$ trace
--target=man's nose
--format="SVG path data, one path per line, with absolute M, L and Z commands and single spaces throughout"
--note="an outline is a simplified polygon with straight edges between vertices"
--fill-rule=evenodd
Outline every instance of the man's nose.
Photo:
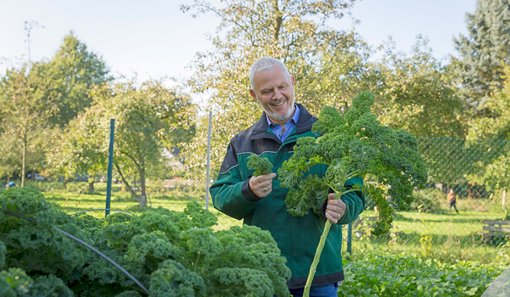
M 275 100 L 279 100 L 283 95 L 282 92 L 277 89 L 276 89 L 273 94 L 273 98 L 271 99 Z

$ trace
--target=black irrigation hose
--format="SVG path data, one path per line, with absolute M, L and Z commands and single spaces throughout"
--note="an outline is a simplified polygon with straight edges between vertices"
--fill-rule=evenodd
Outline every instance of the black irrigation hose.
M 145 294 L 149 295 L 148 289 L 137 279 L 125 269 L 117 263 L 112 259 L 96 248 L 77 237 L 63 230 L 56 226 L 51 226 L 56 230 L 68 237 L 81 244 L 89 249 L 104 259 L 111 263 L 111 264 L 122 272 L 137 284 L 143 291 Z M 35 223 L 35 220 L 32 218 L 26 217 L 21 214 L 5 210 L 2 211 L 7 215 L 8 215 L 24 219 L 32 223 Z
M 53 228 L 72 239 L 88 248 L 97 254 L 101 257 L 109 262 L 118 269 L 126 275 L 132 280 L 148 295 L 149 295 L 149 291 L 145 288 L 143 284 L 120 265 L 96 248 L 71 234 L 55 226 L 53 226 Z

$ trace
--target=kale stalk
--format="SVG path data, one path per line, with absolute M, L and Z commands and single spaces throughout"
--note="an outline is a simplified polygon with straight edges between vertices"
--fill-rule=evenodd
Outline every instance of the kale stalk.
M 278 173 L 280 184 L 290 190 L 285 201 L 289 213 L 296 216 L 303 216 L 311 210 L 323 217 L 323 206 L 329 193 L 333 191 L 338 198 L 349 192 L 362 190 L 359 186 L 346 187 L 345 182 L 356 175 L 366 180 L 362 191 L 371 196 L 381 209 L 390 209 L 387 199 L 391 199 L 398 206 L 409 205 L 413 188 L 426 181 L 427 175 L 424 161 L 418 153 L 416 139 L 407 132 L 390 128 L 381 124 L 370 110 L 374 100 L 373 95 L 368 92 L 362 92 L 354 99 L 352 107 L 342 115 L 333 107 L 324 107 L 311 131 L 321 136 L 300 138 L 294 148 L 294 155 L 282 165 Z M 309 296 L 309 291 L 331 223 L 327 219 L 308 276 L 303 297 Z M 380 218 L 373 234 L 378 235 L 388 234 L 391 226 L 391 211 L 384 213 L 386 217 Z M 310 169 L 317 166 L 325 168 L 324 176 L 309 174 Z

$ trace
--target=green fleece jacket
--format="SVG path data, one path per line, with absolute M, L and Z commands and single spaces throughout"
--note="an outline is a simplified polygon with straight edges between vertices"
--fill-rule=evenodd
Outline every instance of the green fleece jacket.
M 217 179 L 210 188 L 214 206 L 220 211 L 232 217 L 244 220 L 244 224 L 253 225 L 269 231 L 277 243 L 292 273 L 288 285 L 291 289 L 304 287 L 309 269 L 326 220 L 325 216 L 317 216 L 311 211 L 303 217 L 293 217 L 287 212 L 284 200 L 288 190 L 280 186 L 277 178 L 273 179 L 272 192 L 264 198 L 260 199 L 253 194 L 249 188 L 248 181 L 254 171 L 247 169 L 247 158 L 251 152 L 268 158 L 273 164 L 273 172 L 276 172 L 293 153 L 293 148 L 298 138 L 308 136 L 316 136 L 311 131 L 312 124 L 317 120 L 300 104 L 301 115 L 292 134 L 283 143 L 273 134 L 268 126 L 265 114 L 251 127 L 235 136 L 230 142 Z M 312 286 L 324 285 L 334 283 L 344 279 L 341 254 L 342 234 L 342 224 L 352 223 L 363 210 L 365 201 L 361 190 L 345 194 L 341 198 L 347 206 L 345 214 L 337 224 L 333 225 L 328 236 Z M 346 186 L 351 186 L 355 184 L 362 186 L 363 182 L 361 178 L 356 177 L 347 181 Z M 326 168 L 317 167 L 312 174 L 323 175 Z

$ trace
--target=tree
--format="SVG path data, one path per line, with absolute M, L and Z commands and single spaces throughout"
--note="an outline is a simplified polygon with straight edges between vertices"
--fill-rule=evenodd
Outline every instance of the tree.
M 504 142 L 506 149 L 501 150 L 502 153 L 478 162 L 478 169 L 479 174 L 472 174 L 471 179 L 475 182 L 480 182 L 489 186 L 489 188 L 496 190 L 502 190 L 502 202 L 504 209 L 506 206 L 506 193 L 510 186 L 510 169 L 508 165 L 510 161 L 510 121 L 508 120 L 510 117 L 510 66 L 506 65 L 504 71 L 503 82 L 504 80 L 503 88 L 487 99 L 479 108 L 488 110 L 491 115 L 474 119 L 470 122 L 468 140 L 472 141 L 476 141 L 480 139 L 497 139 Z M 493 148 L 489 147 L 485 149 L 488 153 Z
M 107 129 L 107 124 L 111 118 L 116 119 L 115 138 L 115 149 L 114 166 L 126 187 L 138 200 L 142 207 L 147 206 L 147 179 L 163 168 L 167 168 L 168 161 L 165 157 L 164 151 L 178 152 L 194 133 L 194 121 L 196 110 L 189 97 L 163 86 L 161 82 L 146 82 L 137 88 L 133 82 L 115 84 L 110 88 L 98 88 L 94 93 L 94 105 L 87 109 L 85 118 L 90 122 L 86 125 L 79 125 L 80 131 L 84 132 L 83 128 L 94 126 L 90 121 L 98 123 L 104 123 L 103 129 Z M 137 192 L 133 182 L 139 183 L 139 195 Z M 95 157 L 95 162 L 101 161 L 101 158 Z M 102 137 L 98 137 L 97 141 L 101 141 Z M 107 146 L 107 141 L 102 142 Z M 104 135 L 98 131 L 98 135 Z
M 373 84 L 370 88 L 375 94 L 377 99 L 374 110 L 381 122 L 386 125 L 405 130 L 416 136 L 428 137 L 433 136 L 446 136 L 463 138 L 466 123 L 462 123 L 463 105 L 456 93 L 456 88 L 450 83 L 451 75 L 447 70 L 432 54 L 425 39 L 419 37 L 409 56 L 398 52 L 393 46 L 381 48 L 384 53 L 381 60 L 374 63 L 374 67 L 371 71 Z
M 492 92 L 502 88 L 503 81 L 501 77 L 503 73 L 503 64 L 510 64 L 510 4 L 508 0 L 478 0 L 475 12 L 467 15 L 467 26 L 468 32 L 467 36 L 461 35 L 454 40 L 459 57 L 454 60 L 459 81 L 461 86 L 462 94 L 468 105 L 474 111 L 479 113 L 482 111 L 476 108 L 481 102 L 490 96 Z
M 89 186 L 87 191 L 93 194 L 96 177 L 103 175 L 107 169 L 107 159 L 109 139 L 108 138 L 108 121 L 104 116 L 107 112 L 102 105 L 95 105 L 87 109 L 69 122 L 62 133 L 55 137 L 55 142 L 51 151 L 48 156 L 48 172 L 54 176 L 62 177 L 65 185 L 67 180 L 76 178 L 78 176 L 87 176 Z
M 295 76 L 297 80 L 296 96 L 299 102 L 304 104 L 315 114 L 325 104 L 338 107 L 348 104 L 355 93 L 363 88 L 366 60 L 368 56 L 365 45 L 356 34 L 333 29 L 327 26 L 328 21 L 341 19 L 355 1 L 351 0 L 268 1 L 252 0 L 247 1 L 235 0 L 216 5 L 209 2 L 196 0 L 190 5 L 181 6 L 184 12 L 191 11 L 198 14 L 211 13 L 219 17 L 220 21 L 217 35 L 212 38 L 213 50 L 198 54 L 193 66 L 195 73 L 189 82 L 194 92 L 211 94 L 207 108 L 214 112 L 211 158 L 213 172 L 218 170 L 221 159 L 224 155 L 227 142 L 238 130 L 246 128 L 260 116 L 260 106 L 248 95 L 249 86 L 248 73 L 250 65 L 257 59 L 263 56 L 272 56 L 281 59 Z M 202 174 L 205 161 L 205 141 L 207 133 L 207 119 L 202 119 L 198 127 L 197 138 L 191 143 L 193 150 L 187 149 L 193 154 L 187 157 L 187 165 L 198 169 Z M 193 171 L 193 176 L 198 176 L 197 171 Z
M 3 140 L 3 149 L 7 157 L 0 162 L 1 171 L 8 176 L 21 176 L 21 185 L 24 185 L 27 171 L 41 170 L 45 169 L 45 155 L 52 140 L 52 136 L 61 134 L 54 131 L 54 127 L 62 128 L 81 111 L 91 104 L 91 98 L 88 92 L 93 86 L 101 84 L 109 80 L 105 64 L 71 33 L 65 37 L 62 45 L 50 62 L 39 62 L 8 70 L 0 83 L 2 127 L 0 132 Z
M 91 105 L 92 99 L 89 92 L 94 86 L 102 84 L 112 79 L 104 61 L 96 54 L 88 50 L 87 46 L 83 42 L 82 44 L 72 32 L 65 36 L 59 49 L 54 56 L 49 62 L 41 64 L 41 67 L 33 70 L 40 72 L 39 75 L 44 85 L 44 97 L 46 97 L 47 103 L 54 106 L 54 111 L 50 119 L 51 123 L 60 127 L 64 127 L 67 123 L 78 115 L 82 111 Z
M 41 168 L 37 164 L 41 165 L 44 161 L 44 150 L 40 145 L 42 141 L 41 132 L 46 126 L 47 120 L 50 114 L 41 95 L 41 89 L 38 83 L 38 77 L 31 72 L 27 74 L 27 68 L 23 67 L 19 69 L 9 69 L 0 82 L 0 105 L 2 109 L 3 124 L 1 130 L 1 134 L 3 149 L 6 154 L 0 163 L 1 171 L 8 176 L 12 176 L 18 174 L 21 178 L 21 186 L 24 186 L 27 168 Z

